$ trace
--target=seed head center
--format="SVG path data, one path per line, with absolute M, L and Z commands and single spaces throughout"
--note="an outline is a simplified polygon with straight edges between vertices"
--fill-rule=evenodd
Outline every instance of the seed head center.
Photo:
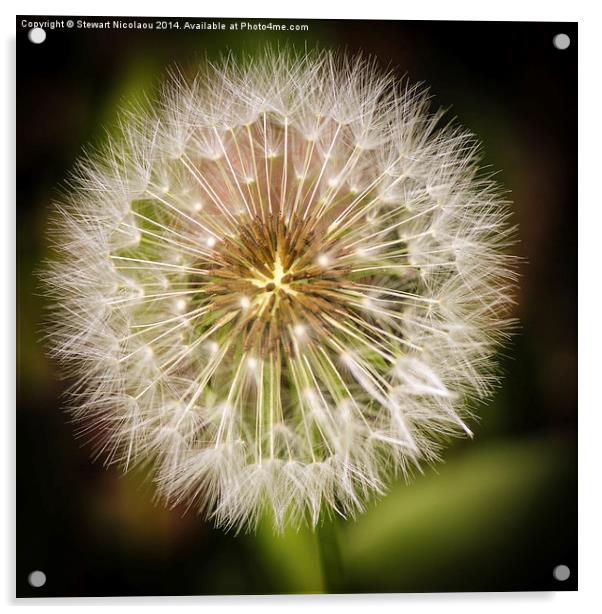
M 346 296 L 340 290 L 351 283 L 345 279 L 346 269 L 330 256 L 333 252 L 325 250 L 324 237 L 309 224 L 304 224 L 297 218 L 292 225 L 280 215 L 265 219 L 258 217 L 241 224 L 236 235 L 224 239 L 213 252 L 210 264 L 209 283 L 203 286 L 203 294 L 213 310 L 230 310 L 236 314 L 237 321 L 231 326 L 243 337 L 243 350 L 260 358 L 281 351 L 293 356 L 306 337 L 298 334 L 298 330 L 312 330 L 321 335 L 329 334 L 333 318 L 344 317 L 349 308 Z
M 276 255 L 272 271 L 272 279 L 266 283 L 265 287 L 266 291 L 272 291 L 277 292 L 281 290 L 290 294 L 294 294 L 289 284 L 291 276 L 288 273 L 284 268 L 279 254 Z

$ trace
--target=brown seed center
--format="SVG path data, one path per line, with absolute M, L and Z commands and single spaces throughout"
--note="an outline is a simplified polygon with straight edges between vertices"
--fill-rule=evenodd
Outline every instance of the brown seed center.
M 296 331 L 308 328 L 321 335 L 332 325 L 328 318 L 340 318 L 347 313 L 348 306 L 341 291 L 352 286 L 352 282 L 343 279 L 348 268 L 323 256 L 329 245 L 312 227 L 298 219 L 286 222 L 280 214 L 264 218 L 258 217 L 252 220 L 242 218 L 236 234 L 225 239 L 214 249 L 210 262 L 206 263 L 209 268 L 209 281 L 204 288 L 202 295 L 212 309 L 226 312 L 237 311 L 238 315 L 233 324 L 236 333 L 244 336 L 244 350 L 262 357 L 283 350 L 294 355 L 299 350 Z

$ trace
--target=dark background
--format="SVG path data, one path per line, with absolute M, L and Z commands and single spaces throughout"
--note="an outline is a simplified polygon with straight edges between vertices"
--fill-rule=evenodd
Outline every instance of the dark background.
M 577 501 L 576 452 L 577 390 L 577 225 L 577 25 L 563 23 L 307 21 L 309 32 L 119 31 L 47 30 L 46 42 L 31 44 L 17 17 L 17 261 L 18 301 L 16 576 L 17 596 L 167 595 L 213 593 L 562 590 L 577 588 Z M 393 483 L 390 494 L 356 520 L 327 522 L 322 529 L 274 536 L 266 525 L 255 535 L 224 534 L 193 514 L 154 506 L 151 485 L 138 473 L 126 474 L 90 461 L 90 448 L 75 438 L 59 397 L 66 386 L 40 345 L 45 307 L 36 276 L 49 252 L 45 229 L 51 202 L 85 143 L 102 141 L 104 127 L 114 122 L 119 104 L 151 92 L 170 64 L 193 65 L 196 57 L 216 57 L 225 50 L 258 52 L 266 42 L 339 48 L 375 54 L 383 65 L 431 86 L 435 106 L 451 107 L 448 115 L 475 132 L 485 145 L 483 164 L 500 171 L 497 177 L 511 192 L 520 241 L 515 250 L 523 259 L 516 311 L 522 327 L 500 357 L 506 376 L 494 400 L 479 408 L 474 441 L 456 441 L 444 454 L 445 463 L 427 470 L 411 486 Z M 36 568 L 46 572 L 46 586 L 30 588 L 26 576 Z M 571 578 L 561 584 L 551 572 L 558 563 L 570 566 Z M 571 47 L 560 52 L 551 41 L 561 31 L 571 36 Z

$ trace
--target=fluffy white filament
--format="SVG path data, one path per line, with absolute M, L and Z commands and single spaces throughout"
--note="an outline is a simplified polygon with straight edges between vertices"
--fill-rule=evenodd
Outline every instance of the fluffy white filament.
M 183 501 L 197 506 L 222 527 L 251 529 L 263 513 L 270 512 L 276 527 L 304 522 L 315 525 L 325 510 L 346 516 L 361 510 L 370 494 L 383 492 L 391 475 L 404 474 L 436 458 L 442 440 L 452 434 L 469 434 L 466 398 L 485 398 L 496 381 L 491 358 L 509 331 L 507 313 L 514 283 L 513 260 L 504 252 L 512 239 L 508 208 L 495 184 L 479 173 L 477 147 L 471 133 L 441 124 L 441 113 L 429 113 L 427 92 L 380 71 L 372 60 L 320 52 L 308 54 L 268 51 L 260 58 L 203 66 L 193 80 L 171 77 L 154 109 L 125 114 L 119 132 L 101 151 L 81 159 L 51 228 L 58 254 L 50 264 L 46 284 L 54 305 L 50 338 L 53 355 L 65 363 L 65 373 L 75 380 L 70 392 L 73 415 L 108 463 L 131 464 L 151 460 L 159 496 L 173 505 Z

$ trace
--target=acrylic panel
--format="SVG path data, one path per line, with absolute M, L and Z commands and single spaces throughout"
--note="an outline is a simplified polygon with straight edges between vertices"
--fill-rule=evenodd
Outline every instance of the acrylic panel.
M 17 595 L 22 597 L 246 594 L 577 590 L 577 257 L 577 23 L 458 22 L 19 16 L 17 20 Z

